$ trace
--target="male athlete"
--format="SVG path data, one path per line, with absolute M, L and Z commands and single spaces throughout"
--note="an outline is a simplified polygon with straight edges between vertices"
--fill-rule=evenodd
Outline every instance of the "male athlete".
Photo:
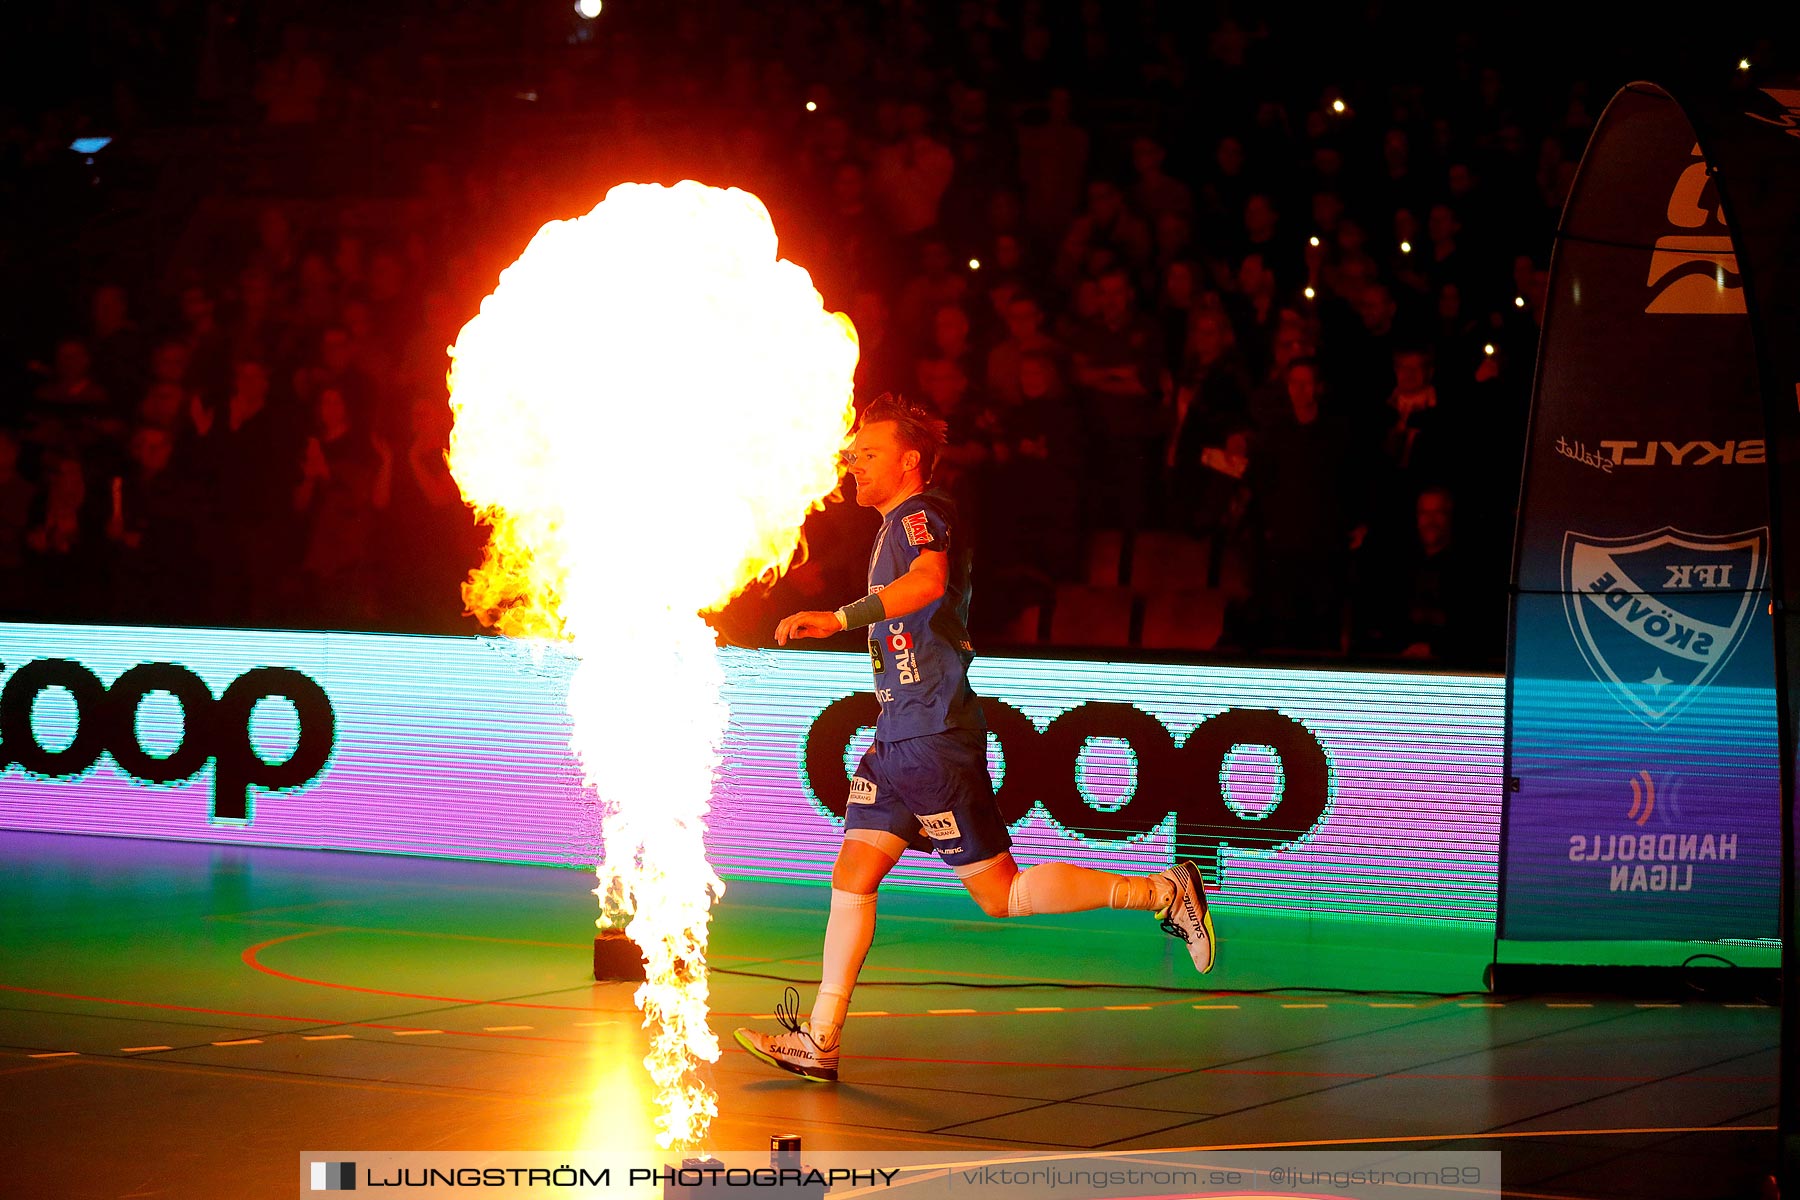
M 836 1081 L 840 1036 L 854 985 L 874 936 L 878 887 L 905 849 L 933 850 L 952 867 L 981 909 L 993 918 L 1114 908 L 1156 912 L 1165 930 L 1186 942 L 1195 966 L 1203 973 L 1212 968 L 1215 939 L 1198 871 L 1190 861 L 1148 876 L 1129 877 L 1054 862 L 1021 869 L 1010 854 L 1011 839 L 996 804 L 987 765 L 986 726 L 966 673 L 973 656 L 966 629 L 970 587 L 968 550 L 954 540 L 955 509 L 947 494 L 926 490 L 938 449 L 945 444 L 946 422 L 927 406 L 884 395 L 867 409 L 845 458 L 857 487 L 857 503 L 879 510 L 883 521 L 869 565 L 869 594 L 834 612 L 795 612 L 776 627 L 778 644 L 867 625 L 879 712 L 875 739 L 851 779 L 842 845 L 835 864 L 819 991 L 808 1023 L 799 1022 L 794 991 L 776 1011 L 785 1032 L 769 1035 L 738 1028 L 734 1038 L 758 1060 L 813 1081 Z

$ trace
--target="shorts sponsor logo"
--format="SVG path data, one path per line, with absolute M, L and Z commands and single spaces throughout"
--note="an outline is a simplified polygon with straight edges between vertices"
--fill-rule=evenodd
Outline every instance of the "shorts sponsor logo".
M 903 518 L 903 524 L 909 544 L 916 545 L 927 545 L 932 539 L 927 516 L 922 510 L 910 514 Z
M 953 813 L 947 812 L 920 815 L 918 819 L 921 827 L 932 840 L 940 842 L 959 841 L 961 834 Z
M 850 789 L 847 803 L 858 804 L 874 804 L 877 797 L 877 785 L 872 781 L 861 776 L 853 776 L 850 780 Z

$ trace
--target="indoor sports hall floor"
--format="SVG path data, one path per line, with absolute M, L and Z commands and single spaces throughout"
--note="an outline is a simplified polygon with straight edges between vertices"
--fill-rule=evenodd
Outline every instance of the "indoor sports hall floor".
M 768 1073 L 729 1042 L 731 1027 L 767 1016 L 784 984 L 754 974 L 814 979 L 826 892 L 817 888 L 734 882 L 714 921 L 714 970 L 713 996 L 716 1026 L 727 1049 L 717 1066 L 716 1149 L 764 1147 L 771 1132 L 800 1131 L 809 1150 L 995 1150 L 1306 1147 L 1500 1149 L 1509 1197 L 1749 1197 L 1774 1159 L 1778 1010 L 1691 1000 L 1673 1004 L 1578 996 L 1492 997 L 1478 993 L 1489 933 L 1218 912 L 1221 964 L 1202 982 L 1150 917 L 1122 912 L 991 922 L 954 894 L 884 894 L 878 938 L 847 1034 L 842 1083 L 821 1086 Z M 292 1195 L 302 1150 L 552 1150 L 650 1145 L 631 986 L 591 982 L 592 878 L 572 869 L 11 833 L 0 834 L 0 1118 L 8 1150 L 0 1195 L 27 1197 L 227 1197 Z M 1285 985 L 1358 989 L 1370 994 L 1257 990 Z

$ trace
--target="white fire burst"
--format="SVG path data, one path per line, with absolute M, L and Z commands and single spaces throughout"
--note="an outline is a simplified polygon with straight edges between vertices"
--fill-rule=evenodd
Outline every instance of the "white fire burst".
M 805 270 L 776 257 L 776 235 L 764 205 L 751 194 L 685 181 L 674 186 L 622 184 L 589 214 L 542 228 L 452 347 L 450 465 L 465 497 L 493 527 L 483 564 L 463 588 L 469 609 L 506 635 L 568 639 L 580 661 L 569 691 L 574 748 L 603 805 L 602 906 L 630 919 L 628 931 L 644 954 L 648 981 L 636 994 L 652 1043 L 646 1065 L 656 1085 L 662 1146 L 697 1149 L 718 1107 L 697 1069 L 720 1054 L 707 1019 L 706 944 L 711 904 L 724 888 L 705 858 L 705 820 L 726 719 L 713 635 L 700 617 L 794 557 L 804 516 L 836 485 L 835 457 L 849 429 L 857 339 L 847 318 L 826 312 Z

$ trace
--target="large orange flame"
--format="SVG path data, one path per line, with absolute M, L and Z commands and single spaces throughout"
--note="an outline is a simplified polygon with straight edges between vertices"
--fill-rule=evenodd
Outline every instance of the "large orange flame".
M 493 527 L 482 565 L 463 587 L 469 610 L 507 636 L 569 640 L 579 660 L 569 693 L 574 748 L 604 807 L 599 885 L 604 925 L 624 921 L 645 957 L 648 980 L 636 995 L 652 1040 L 647 1065 L 657 1089 L 659 1141 L 666 1148 L 697 1149 L 718 1107 L 698 1068 L 720 1054 L 707 1018 L 706 943 L 711 904 L 724 888 L 704 857 L 705 819 L 726 718 L 713 636 L 699 614 L 720 608 L 754 579 L 783 568 L 794 556 L 804 518 L 837 483 L 835 456 L 848 432 L 857 346 L 849 320 L 826 311 L 805 270 L 776 257 L 776 235 L 764 205 L 751 194 L 685 181 L 674 186 L 622 184 L 588 215 L 544 226 L 462 331 L 452 352 L 450 465 L 465 497 Z

